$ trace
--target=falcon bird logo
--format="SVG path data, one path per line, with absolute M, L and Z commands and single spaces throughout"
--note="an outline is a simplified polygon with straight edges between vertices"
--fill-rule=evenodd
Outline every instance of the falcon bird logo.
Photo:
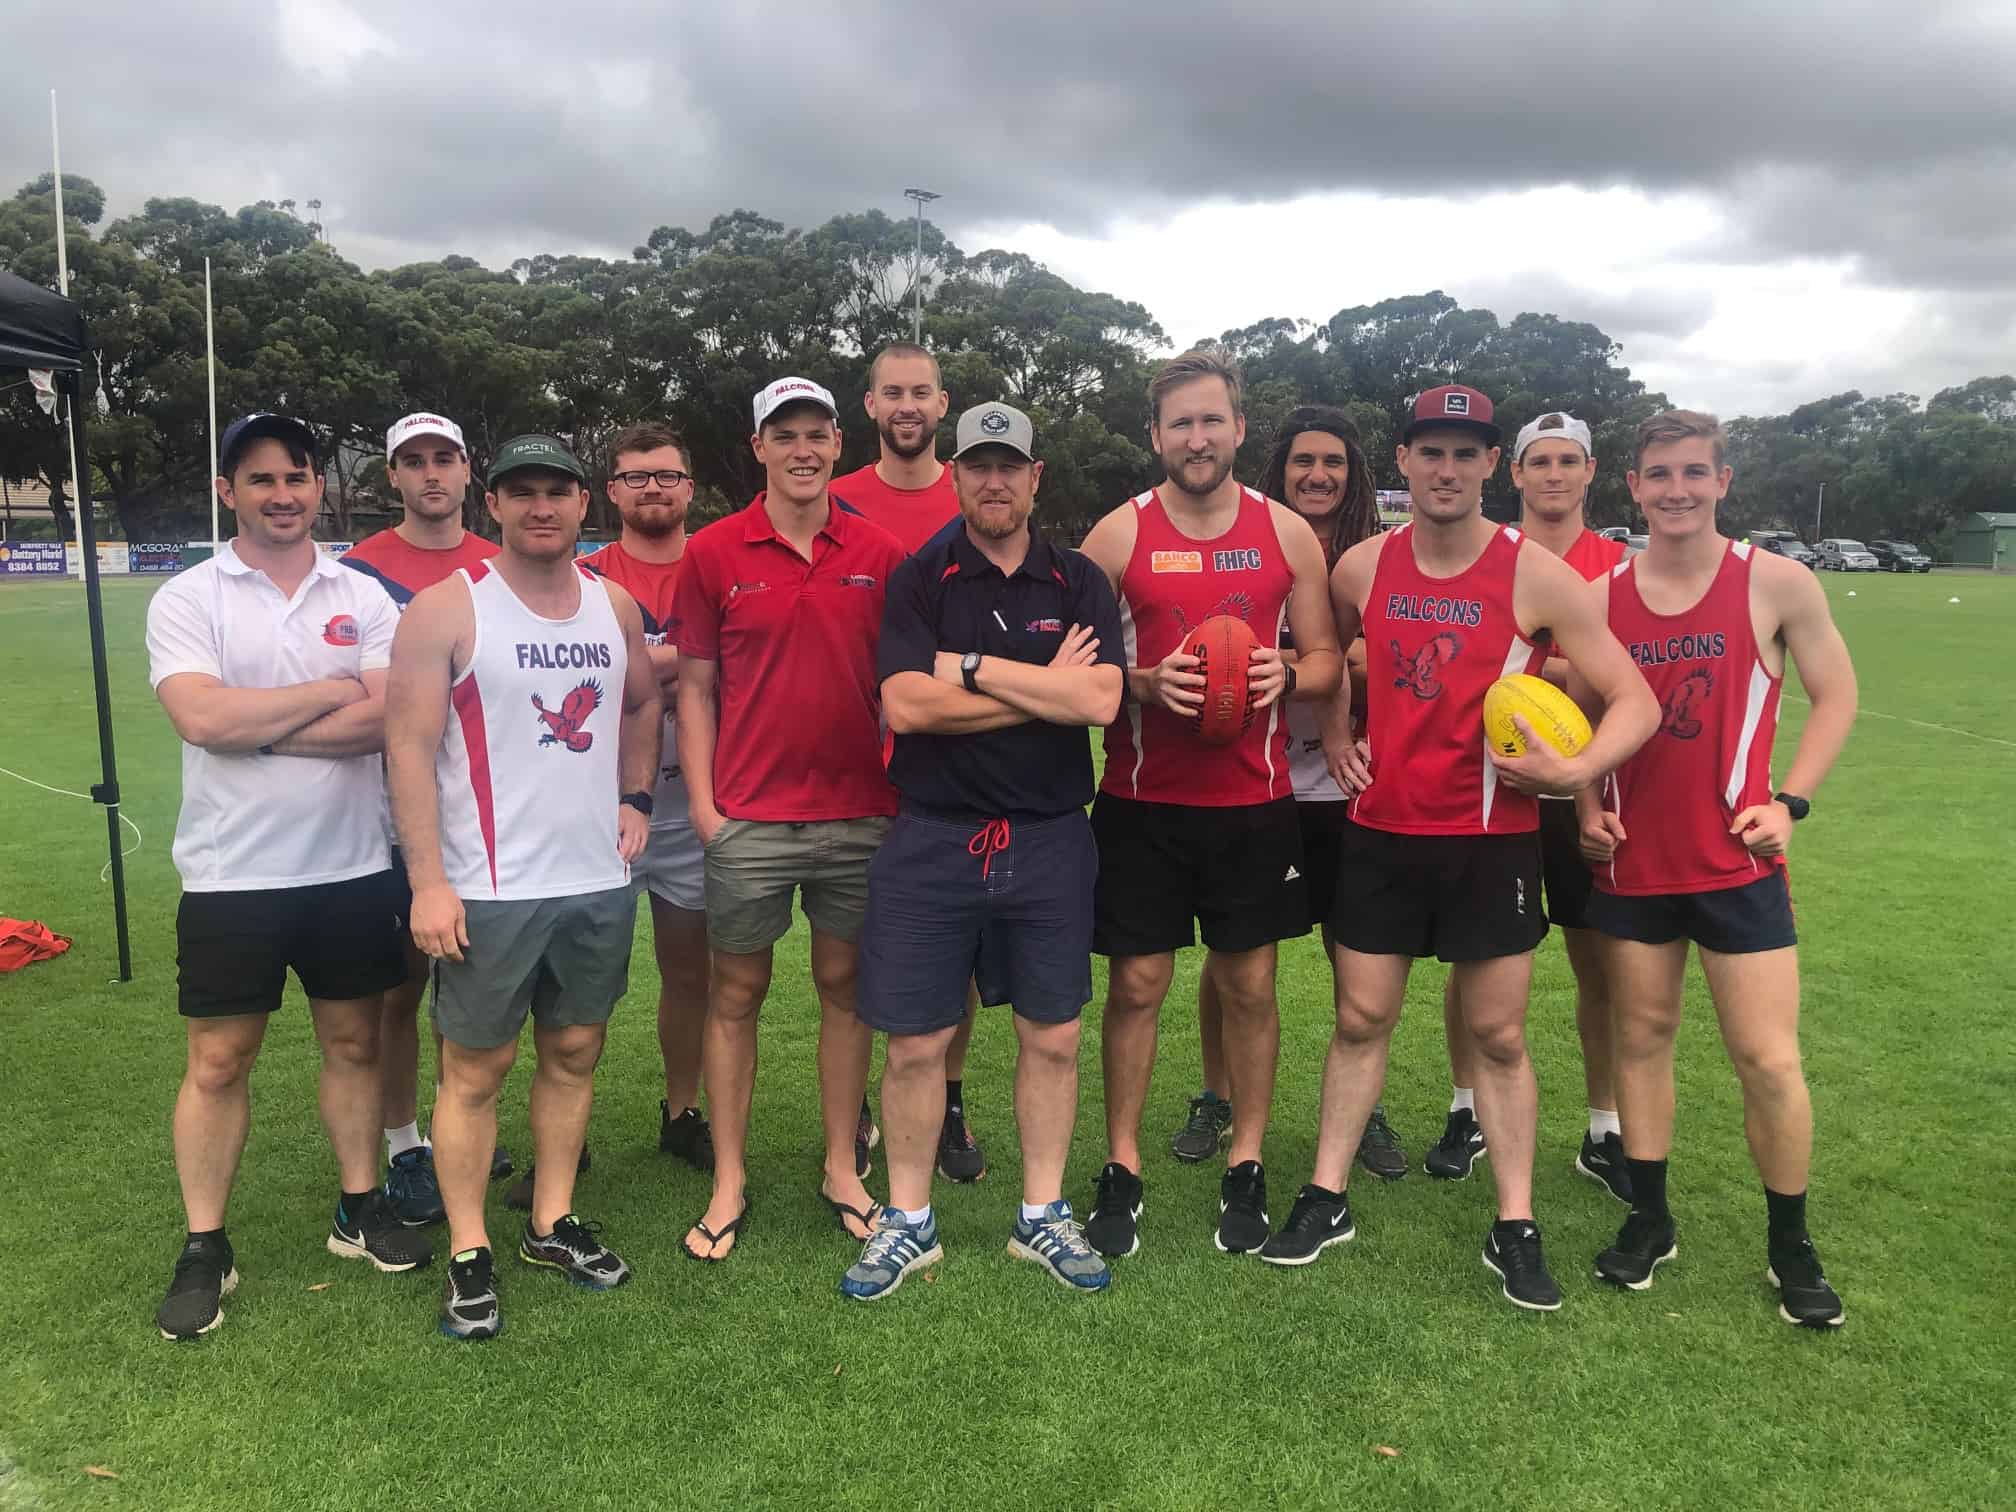
M 1700 734 L 1703 726 L 1694 710 L 1708 698 L 1714 687 L 1714 674 L 1708 666 L 1700 666 L 1688 673 L 1666 698 L 1661 710 L 1660 731 L 1682 740 L 1692 740 Z
M 564 744 L 569 751 L 584 752 L 592 746 L 593 734 L 581 728 L 600 705 L 603 695 L 599 682 L 584 680 L 567 693 L 557 711 L 548 709 L 538 694 L 533 693 L 531 700 L 546 731 L 539 736 L 538 745 Z
M 1417 699 L 1426 701 L 1438 697 L 1443 690 L 1439 677 L 1440 668 L 1453 661 L 1462 649 L 1463 639 L 1458 633 L 1445 631 L 1432 636 L 1410 655 L 1402 651 L 1397 640 L 1389 640 L 1389 648 L 1396 664 L 1395 687 L 1408 689 Z

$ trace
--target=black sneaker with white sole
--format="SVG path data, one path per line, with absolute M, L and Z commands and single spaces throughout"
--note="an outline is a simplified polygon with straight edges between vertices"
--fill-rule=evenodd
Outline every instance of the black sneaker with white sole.
M 1325 1248 L 1350 1241 L 1356 1234 L 1346 1192 L 1333 1192 L 1311 1184 L 1303 1186 L 1282 1229 L 1269 1238 L 1258 1250 L 1260 1260 L 1280 1266 L 1302 1266 L 1314 1262 Z
M 1383 1105 L 1375 1105 L 1360 1141 L 1356 1156 L 1357 1163 L 1369 1173 L 1383 1180 L 1394 1181 L 1403 1180 L 1409 1169 L 1409 1157 L 1387 1119 Z
M 610 1290 L 631 1280 L 631 1268 L 597 1238 L 600 1225 L 583 1222 L 577 1215 L 568 1214 L 556 1221 L 551 1234 L 537 1237 L 528 1221 L 522 1239 L 518 1257 L 526 1263 L 559 1271 L 575 1284 L 596 1291 Z
M 1540 1311 L 1559 1310 L 1562 1300 L 1560 1290 L 1545 1265 L 1540 1229 L 1530 1220 L 1494 1223 L 1482 1252 L 1483 1264 L 1502 1278 L 1504 1299 L 1521 1308 Z
M 1140 1177 L 1117 1162 L 1109 1162 L 1101 1171 L 1095 1183 L 1094 1199 L 1083 1228 L 1085 1239 L 1107 1259 L 1133 1255 L 1139 1249 L 1138 1222 L 1143 1206 L 1144 1187 Z
M 494 1338 L 502 1331 L 501 1314 L 495 1288 L 493 1255 L 489 1247 L 479 1247 L 455 1253 L 448 1263 L 438 1326 L 442 1335 L 465 1342 Z
M 1677 1229 L 1671 1217 L 1653 1217 L 1634 1209 L 1626 1218 L 1612 1246 L 1599 1253 L 1594 1263 L 1598 1279 L 1634 1291 L 1644 1291 L 1652 1286 L 1656 1267 L 1677 1257 Z
M 1172 1139 L 1171 1152 L 1176 1159 L 1189 1163 L 1197 1163 L 1216 1155 L 1228 1138 L 1232 1119 L 1232 1104 L 1207 1090 L 1189 1102 L 1189 1113 L 1185 1123 Z
M 986 1156 L 967 1126 L 962 1103 L 948 1103 L 937 1147 L 937 1171 L 947 1180 L 960 1183 L 977 1182 L 987 1174 Z
M 340 1198 L 326 1245 L 329 1252 L 342 1258 L 367 1260 L 382 1272 L 403 1272 L 427 1266 L 434 1256 L 431 1241 L 424 1235 L 403 1226 L 382 1189 L 374 1189 L 360 1198 Z
M 1797 1241 L 1775 1241 L 1770 1245 L 1767 1278 L 1779 1292 L 1781 1318 L 1789 1324 L 1818 1329 L 1838 1327 L 1845 1321 L 1845 1307 L 1825 1277 L 1819 1257 L 1810 1237 L 1802 1236 Z
M 221 1232 L 215 1237 L 205 1236 L 188 1239 L 175 1264 L 172 1282 L 156 1314 L 156 1325 L 163 1338 L 172 1340 L 194 1338 L 222 1325 L 221 1298 L 235 1290 L 239 1280 L 231 1244 Z
M 1628 1204 L 1633 1201 L 1631 1182 L 1620 1134 L 1606 1133 L 1599 1142 L 1585 1131 L 1580 1152 L 1575 1163 L 1576 1171 L 1605 1188 L 1616 1200 Z
M 668 1101 L 661 1098 L 661 1120 L 658 1145 L 660 1152 L 676 1156 L 698 1172 L 712 1172 L 716 1164 L 710 1125 L 697 1107 L 686 1106 L 676 1118 L 671 1114 Z
M 1228 1169 L 1221 1181 L 1221 1218 L 1214 1237 L 1214 1244 L 1219 1251 L 1230 1254 L 1243 1254 L 1259 1250 L 1270 1238 L 1270 1222 L 1266 1207 L 1266 1185 L 1263 1165 L 1257 1161 L 1245 1161 Z
M 1487 1154 L 1485 1138 L 1472 1110 L 1460 1109 L 1449 1112 L 1442 1137 L 1424 1156 L 1423 1170 L 1428 1176 L 1449 1180 L 1465 1179 L 1470 1175 L 1476 1161 Z

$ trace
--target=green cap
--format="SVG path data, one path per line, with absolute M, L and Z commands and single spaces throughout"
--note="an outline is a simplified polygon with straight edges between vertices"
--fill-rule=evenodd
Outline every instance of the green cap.
M 586 487 L 590 482 L 586 469 L 565 444 L 553 436 L 533 433 L 516 436 L 503 443 L 492 462 L 486 477 L 486 484 L 494 489 L 501 478 L 511 472 L 531 468 L 540 468 L 569 475 Z

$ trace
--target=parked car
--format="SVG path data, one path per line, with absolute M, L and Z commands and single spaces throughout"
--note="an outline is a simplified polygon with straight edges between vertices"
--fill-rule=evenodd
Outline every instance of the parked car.
M 1929 556 L 1913 544 L 1892 540 L 1872 540 L 1867 545 L 1868 552 L 1877 562 L 1880 569 L 1896 572 L 1930 572 L 1932 563 Z
M 1609 540 L 1626 540 L 1631 533 L 1628 526 L 1605 527 L 1595 533 L 1600 537 Z
M 1757 533 L 1752 532 L 1752 541 L 1766 551 L 1796 562 L 1812 570 L 1818 570 L 1819 558 L 1813 551 L 1789 533 L 1764 533 L 1772 537 L 1758 542 Z
M 1649 536 L 1642 533 L 1627 533 L 1623 538 L 1626 548 L 1627 557 L 1644 551 L 1649 544 Z
M 1860 541 L 1846 538 L 1826 538 L 1817 543 L 1816 550 L 1822 567 L 1843 571 L 1877 571 L 1877 560 Z

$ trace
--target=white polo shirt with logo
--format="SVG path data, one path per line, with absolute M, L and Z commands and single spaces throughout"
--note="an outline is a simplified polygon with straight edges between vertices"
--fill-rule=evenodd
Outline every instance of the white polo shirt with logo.
M 186 891 L 247 891 L 343 881 L 389 868 L 389 846 L 380 821 L 384 769 L 378 753 L 334 758 L 214 752 L 182 744 L 182 798 L 172 855 Z M 157 591 L 148 609 L 147 638 L 152 686 L 182 672 L 208 674 L 230 687 L 268 689 L 387 668 L 398 613 L 381 586 L 318 550 L 312 570 L 290 598 L 263 571 L 245 564 L 227 542 L 213 559 L 181 573 Z

